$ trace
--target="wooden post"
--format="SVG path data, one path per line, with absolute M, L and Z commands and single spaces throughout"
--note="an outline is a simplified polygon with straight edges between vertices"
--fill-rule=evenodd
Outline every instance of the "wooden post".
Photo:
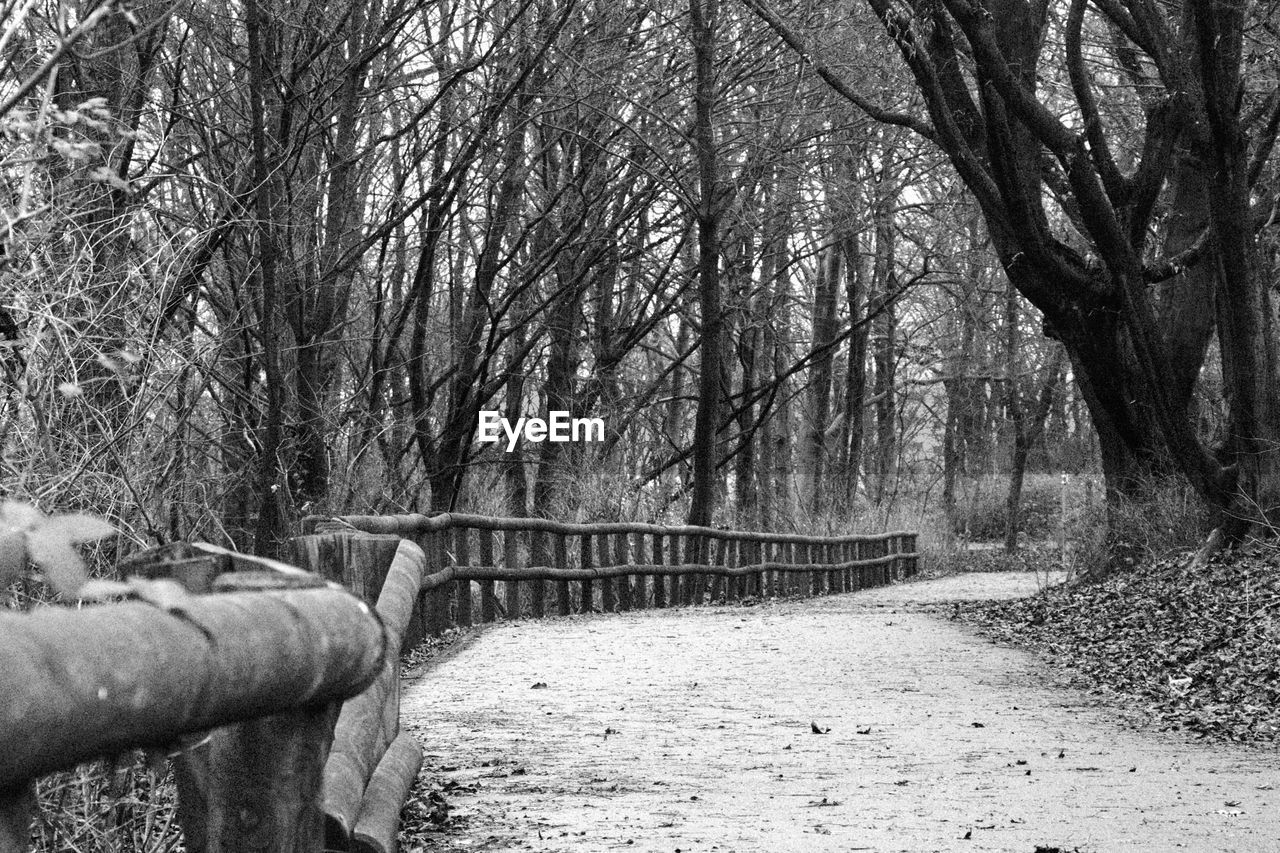
M 668 606 L 681 606 L 685 601 L 685 586 L 688 582 L 688 578 L 680 574 L 669 575 Z M 668 560 L 671 565 L 678 566 L 688 562 L 684 549 L 684 538 L 678 534 L 672 534 L 667 538 Z
M 562 580 L 557 583 L 557 608 L 559 616 L 567 616 L 571 614 L 571 601 L 569 581 Z M 568 557 L 567 534 L 557 533 L 554 538 L 555 562 L 556 567 L 560 569 L 569 569 Z
M 819 569 L 813 569 L 808 573 L 809 579 L 807 586 L 807 594 L 811 596 L 819 594 L 822 582 L 823 571 Z M 808 547 L 809 560 L 810 564 L 817 566 L 825 564 L 822 543 L 810 543 Z
M 709 572 L 706 577 L 707 598 L 708 604 L 715 604 L 723 600 L 723 586 L 724 576 Z M 706 552 L 706 565 L 710 568 L 718 565 L 721 558 L 722 548 L 722 541 L 711 537 L 704 538 Z
M 260 849 L 277 853 L 314 853 L 325 844 L 325 817 L 320 806 L 323 771 L 340 705 L 333 703 L 266 717 L 215 730 L 206 743 L 181 755 L 173 762 L 179 797 L 177 809 L 188 853 L 237 853 Z
M 579 613 L 590 613 L 595 610 L 593 582 L 589 579 L 584 579 L 580 585 Z M 587 533 L 579 534 L 580 541 L 581 569 L 591 569 L 594 565 L 592 558 L 592 543 L 593 537 Z
M 756 574 L 757 594 L 762 600 L 772 595 L 772 572 L 762 570 Z M 756 540 L 753 544 L 752 552 L 754 561 L 758 564 L 768 561 L 772 547 L 771 543 Z
M 653 575 L 653 608 L 663 608 L 667 606 L 666 589 L 668 575 L 657 574 Z M 655 533 L 651 535 L 652 563 L 659 566 L 665 565 L 663 534 Z
M 647 574 L 637 573 L 634 577 L 634 587 L 632 605 L 634 609 L 645 610 L 648 606 Z M 636 565 L 645 563 L 644 550 L 644 532 L 634 532 L 627 535 L 632 545 L 632 551 Z
M 724 539 L 723 543 L 725 547 L 724 565 L 728 568 L 736 568 L 738 564 L 738 553 L 739 541 L 735 539 Z M 741 600 L 741 576 L 726 576 L 726 602 L 732 602 Z
M 496 617 L 496 600 L 494 590 L 494 582 L 490 580 L 479 581 L 481 601 L 481 620 L 485 623 L 493 622 Z M 495 531 L 488 529 L 476 529 L 479 537 L 481 566 L 487 568 L 493 568 L 495 564 Z
M 545 532 L 540 530 L 530 530 L 530 562 L 532 566 L 540 568 L 550 567 L 550 558 L 545 542 Z M 532 614 L 534 618 L 544 618 L 546 614 L 546 584 L 544 580 L 532 580 L 530 584 Z
M 517 580 L 507 579 L 504 583 L 504 595 L 506 614 L 506 618 L 512 620 L 520 618 L 522 614 L 521 607 L 520 584 Z M 517 531 L 508 529 L 503 531 L 503 559 L 504 567 L 514 569 L 519 567 L 519 544 Z
M 427 624 L 429 635 L 439 637 L 450 627 L 450 605 L 447 586 L 436 586 L 426 592 L 428 613 Z M 447 565 L 445 538 L 450 531 L 445 530 L 429 531 L 421 544 L 427 559 L 427 573 L 438 571 Z
M 22 783 L 8 788 L 0 789 L 0 851 L 7 853 L 24 853 L 29 850 L 31 837 L 31 824 L 36 805 L 34 783 Z
M 691 534 L 685 537 L 684 557 L 686 562 L 692 565 L 701 565 L 705 563 L 705 538 L 695 534 Z M 685 587 L 683 591 L 686 605 L 701 605 L 703 601 L 703 584 L 704 578 L 701 573 L 695 572 L 685 577 Z
M 632 610 L 633 589 L 632 579 L 629 574 L 624 574 L 616 579 L 618 609 L 623 612 Z M 620 532 L 613 535 L 615 564 L 621 566 L 629 565 L 629 534 L 625 532 Z
M 470 579 L 460 579 L 455 581 L 455 599 L 457 624 L 463 627 L 469 627 L 473 626 L 471 583 Z M 454 565 L 460 567 L 470 567 L 471 563 L 469 542 L 470 538 L 470 529 L 464 526 L 460 526 L 453 529 L 454 548 Z
M 602 577 L 600 581 L 602 610 L 607 613 L 617 612 L 617 603 L 616 586 L 613 579 L 608 577 Z M 608 534 L 604 533 L 596 534 L 597 552 L 601 568 L 614 564 Z

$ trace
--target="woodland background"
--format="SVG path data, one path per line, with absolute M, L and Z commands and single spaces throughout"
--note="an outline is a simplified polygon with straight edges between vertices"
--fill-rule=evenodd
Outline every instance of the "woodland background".
M 1277 176 L 1270 155 L 1280 115 L 1275 4 L 1020 2 L 718 2 L 714 0 L 357 0 L 353 2 L 0 0 L 1 372 L 0 489 L 47 509 L 101 513 L 138 545 L 197 538 L 272 554 L 303 514 L 456 510 L 575 519 L 687 520 L 783 531 L 920 527 L 935 540 L 1048 534 L 1061 525 L 1058 474 L 1073 475 L 1068 510 L 1078 533 L 1134 525 L 1141 544 L 1196 539 L 1241 494 L 1267 519 L 1268 449 L 1269 390 Z M 513 455 L 473 440 L 480 409 L 538 416 L 551 408 L 606 420 L 605 444 L 525 444 Z M 1261 352 L 1261 393 L 1244 406 L 1243 361 L 1215 335 L 1235 305 L 1254 325 L 1230 337 Z

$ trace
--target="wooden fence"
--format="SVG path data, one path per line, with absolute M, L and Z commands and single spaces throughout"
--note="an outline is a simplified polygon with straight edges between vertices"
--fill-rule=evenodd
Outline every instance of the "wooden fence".
M 370 599 L 382 599 L 388 586 L 396 586 L 405 649 L 446 630 L 494 620 L 594 612 L 611 612 L 756 598 L 818 595 L 854 591 L 913 576 L 917 569 L 916 533 L 818 537 L 628 523 L 567 524 L 538 519 L 444 514 L 310 518 L 303 525 L 309 533 L 295 540 L 297 563 Z M 415 743 L 394 727 L 399 707 L 399 662 L 390 662 L 373 689 L 345 704 L 325 776 L 326 850 L 377 853 L 393 852 L 400 810 L 423 759 Z
M 399 725 L 400 650 L 412 648 L 428 635 L 499 618 L 538 617 L 853 591 L 916 574 L 915 533 L 822 537 L 624 523 L 564 524 L 543 520 L 443 514 L 308 519 L 295 543 L 294 561 L 310 572 L 205 546 L 169 546 L 131 561 L 125 572 L 180 582 L 187 593 L 73 610 L 50 608 L 27 614 L 0 614 L 0 808 L 0 853 L 27 851 L 33 780 L 51 771 L 135 747 L 171 748 L 186 736 L 214 729 L 199 745 L 177 749 L 178 811 L 189 853 L 315 853 L 319 851 L 394 852 L 400 812 L 422 762 L 421 748 Z
M 189 853 L 261 850 L 315 853 L 323 842 L 323 821 L 317 806 L 333 722 L 344 699 L 362 695 L 396 653 L 382 622 L 362 600 L 335 585 L 280 564 L 201 547 L 171 546 L 134 561 L 127 570 L 145 577 L 176 579 L 187 591 L 161 583 L 140 587 L 140 599 L 73 609 L 53 606 L 26 613 L 0 612 L 0 853 L 29 850 L 35 779 L 50 772 L 139 747 L 174 752 L 181 821 Z

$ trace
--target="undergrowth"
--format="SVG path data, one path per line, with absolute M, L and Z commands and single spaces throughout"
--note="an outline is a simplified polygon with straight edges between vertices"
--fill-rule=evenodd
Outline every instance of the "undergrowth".
M 32 853 L 172 853 L 183 850 L 180 831 L 176 819 L 176 791 L 171 774 L 158 774 L 140 759 L 116 762 L 92 762 L 67 772 L 51 774 L 41 779 L 37 787 L 37 808 L 32 827 Z
M 1188 730 L 1213 739 L 1272 744 L 1280 742 L 1280 548 L 1256 545 L 1248 550 L 1214 558 L 1203 569 L 1193 570 L 1189 552 L 1155 561 L 1104 578 L 1053 589 L 1041 595 L 1016 601 L 983 603 L 966 614 L 988 636 L 1039 650 L 1056 665 L 1088 684 L 1132 698 L 1163 728 Z

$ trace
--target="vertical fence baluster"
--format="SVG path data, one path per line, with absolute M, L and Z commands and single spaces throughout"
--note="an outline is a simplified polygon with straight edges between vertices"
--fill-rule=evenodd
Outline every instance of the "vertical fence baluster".
M 716 537 L 709 537 L 705 538 L 706 546 L 706 564 L 710 567 L 716 567 L 721 564 L 723 556 L 723 541 Z M 709 593 L 708 600 L 710 604 L 716 604 L 723 600 L 724 594 L 724 576 L 718 573 L 712 572 L 708 575 L 708 585 Z
M 465 578 L 455 580 L 455 599 L 457 624 L 463 627 L 471 627 L 473 623 L 471 585 L 471 581 Z M 470 536 L 470 529 L 466 527 L 456 527 L 453 531 L 455 566 L 465 569 L 470 567 L 471 563 L 469 542 Z
M 702 603 L 702 578 L 700 573 L 695 572 L 685 576 L 683 594 L 686 605 L 697 605 Z M 697 566 L 703 563 L 701 544 L 703 540 L 695 534 L 688 534 L 684 539 L 684 556 L 687 563 L 692 566 Z
M 604 612 L 608 613 L 617 612 L 616 585 L 612 577 L 601 577 L 600 581 L 601 593 L 601 607 Z M 614 565 L 614 559 L 608 533 L 600 533 L 596 535 L 597 556 L 602 568 Z
M 563 533 L 555 533 L 554 538 L 555 564 L 558 569 L 565 570 L 569 569 L 568 552 L 568 536 Z M 570 586 L 568 580 L 561 580 L 556 583 L 557 595 L 557 611 L 560 616 L 567 616 L 571 614 L 571 603 Z
M 736 538 L 724 540 L 727 547 L 726 556 L 726 567 L 736 570 L 740 564 L 739 556 L 740 540 Z M 742 576 L 734 574 L 727 578 L 728 601 L 732 602 L 740 601 L 742 597 Z
M 632 603 L 634 609 L 643 610 L 649 608 L 648 577 L 647 573 L 637 572 L 634 577 L 635 586 Z M 636 531 L 628 534 L 635 565 L 642 565 L 646 562 L 645 553 L 645 532 Z
M 36 803 L 34 782 L 30 782 L 0 790 L 0 851 L 16 853 L 24 853 L 30 848 L 31 826 L 34 815 Z
M 670 586 L 668 592 L 668 600 L 669 606 L 679 606 L 685 603 L 685 588 L 689 579 L 682 573 L 670 575 Z M 689 562 L 685 550 L 684 537 L 678 534 L 673 534 L 667 537 L 667 547 L 669 551 L 669 559 L 672 565 L 681 566 Z
M 667 603 L 666 594 L 667 576 L 663 574 L 653 574 L 653 605 L 655 609 L 665 607 Z M 665 564 L 664 547 L 664 538 L 662 534 L 656 532 L 651 534 L 652 563 L 656 566 L 661 566 Z
M 594 611 L 594 597 L 593 580 L 585 579 L 580 584 L 579 613 L 590 613 Z M 581 569 L 591 569 L 594 565 L 592 558 L 592 546 L 593 538 L 588 532 L 579 534 L 580 543 Z
M 618 611 L 631 611 L 633 594 L 631 574 L 624 574 L 615 579 Z M 626 531 L 613 534 L 614 556 L 615 565 L 624 566 L 629 565 L 629 535 Z
M 506 618 L 510 620 L 518 619 L 522 616 L 520 589 L 520 581 L 510 578 L 504 582 L 504 606 L 506 610 Z M 503 565 L 508 571 L 520 567 L 519 540 L 518 531 L 506 528 L 503 532 Z
M 495 620 L 497 608 L 493 579 L 479 581 L 480 589 L 481 621 L 489 624 Z M 481 566 L 490 569 L 495 568 L 495 532 L 490 529 L 478 528 L 477 533 L 479 538 Z
M 545 542 L 545 531 L 534 529 L 529 532 L 530 544 L 530 564 L 535 567 L 541 568 L 549 566 L 550 561 Z M 546 614 L 546 582 L 541 579 L 536 579 L 529 582 L 531 593 L 531 607 L 534 618 L 544 618 Z

